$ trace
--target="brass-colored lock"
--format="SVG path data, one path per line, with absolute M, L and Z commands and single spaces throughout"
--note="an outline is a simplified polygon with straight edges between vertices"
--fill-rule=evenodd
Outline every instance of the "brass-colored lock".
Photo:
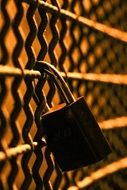
M 44 72 L 53 77 L 54 82 L 60 92 L 66 103 L 52 108 L 47 112 L 41 116 L 41 122 L 45 132 L 46 136 L 47 145 L 48 145 L 62 171 L 67 171 L 77 169 L 97 162 L 101 160 L 106 157 L 110 152 L 111 154 L 111 149 L 108 143 L 103 135 L 101 130 L 90 110 L 83 96 L 75 100 L 66 83 L 57 70 L 51 65 L 45 62 L 38 61 L 35 68 L 43 74 Z

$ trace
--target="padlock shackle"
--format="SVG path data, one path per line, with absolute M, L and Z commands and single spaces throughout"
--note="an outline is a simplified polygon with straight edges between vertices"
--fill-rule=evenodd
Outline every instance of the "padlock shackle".
M 48 77 L 49 75 L 53 80 L 55 84 L 58 89 L 59 92 L 62 96 L 66 104 L 69 104 L 70 102 L 63 88 L 61 88 L 61 85 L 60 85 L 58 80 L 57 79 L 54 74 L 52 74 L 49 70 L 45 69 L 43 70 L 47 75 L 48 73 Z
M 36 61 L 34 69 L 35 68 L 37 70 L 38 70 L 42 73 L 40 74 L 44 74 L 44 72 L 48 75 L 54 79 L 55 84 L 59 90 L 59 91 L 63 97 L 66 103 L 69 104 L 75 101 L 75 99 L 67 85 L 65 81 L 59 72 L 54 66 L 50 64 L 45 61 Z

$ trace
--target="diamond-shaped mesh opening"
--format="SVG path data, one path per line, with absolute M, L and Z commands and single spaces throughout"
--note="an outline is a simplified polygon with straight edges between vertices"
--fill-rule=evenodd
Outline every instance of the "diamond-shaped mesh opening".
M 25 68 L 26 65 L 28 61 L 27 53 L 26 52 L 24 47 L 21 51 L 21 52 L 19 56 L 18 60 L 20 64 L 22 69 Z
M 16 39 L 12 28 L 10 27 L 8 31 L 8 33 L 5 38 L 5 42 L 7 49 L 9 53 L 10 59 L 9 58 L 9 63 L 8 64 L 12 65 L 13 63 L 11 60 L 12 54 L 16 44 Z
M 10 78 L 6 78 L 7 93 L 5 99 L 5 101 L 3 107 L 6 111 L 6 115 L 7 113 L 6 117 L 8 114 L 8 118 L 9 116 L 12 111 L 14 107 L 14 101 L 15 101 L 12 92 L 11 94 L 11 89 L 13 81 L 14 80 L 10 80 Z
M 47 44 L 49 44 L 53 37 L 52 36 L 52 31 L 50 27 L 50 22 L 52 15 L 50 14 L 47 15 L 48 19 L 48 22 L 46 28 L 44 32 L 44 34 L 46 38 Z
M 31 137 L 32 137 L 33 140 L 34 138 L 34 137 L 37 131 L 37 128 L 33 117 L 33 122 L 31 128 L 29 132 Z M 29 105 L 30 106 L 32 115 L 34 116 L 34 114 L 36 110 L 37 106 L 33 98 L 31 98 Z
M 56 47 L 55 48 L 55 52 L 54 52 L 57 56 L 57 61 L 59 58 L 62 54 L 62 50 L 59 44 L 57 43 Z
M 10 165 L 9 161 L 6 161 L 6 162 L 3 167 L 1 171 L 1 180 L 2 184 L 1 184 L 4 189 L 8 189 L 9 187 L 9 186 L 7 181 L 8 175 L 11 169 L 11 165 Z
M 80 58 L 79 50 L 76 48 L 75 48 L 72 53 L 72 55 L 71 55 L 75 64 L 76 66 Z
M 46 169 L 47 169 L 47 162 L 46 162 L 46 159 L 45 156 L 43 157 L 43 155 L 45 155 L 45 149 L 46 149 L 46 147 L 43 147 L 38 155 L 40 157 L 41 160 L 38 160 L 38 163 L 40 167 L 39 167 L 38 173 L 40 174 L 40 176 L 44 176 L 45 173 L 46 173 Z M 37 161 L 36 161 L 37 162 Z M 36 164 L 37 164 L 37 163 Z
M 22 39 L 25 43 L 27 36 L 28 38 L 28 35 L 30 31 L 29 25 L 26 19 L 28 8 L 29 6 L 26 4 L 24 3 L 22 4 L 23 8 L 23 17 L 22 15 L 21 20 L 19 26 L 19 30 L 22 37 Z
M 15 179 L 15 184 L 18 190 L 19 189 L 20 189 L 25 177 L 23 173 L 21 163 L 22 155 L 18 155 L 17 159 L 18 171 L 18 172 Z M 19 179 L 20 179 L 20 180 L 19 181 Z
M 72 41 L 70 37 L 70 21 L 69 23 L 66 19 L 65 23 L 66 21 L 66 27 L 67 27 L 65 35 L 63 40 L 65 44 L 66 50 L 69 50 L 73 42 Z M 62 31 L 64 29 L 64 25 L 63 27 Z
M 75 4 L 74 8 L 74 12 L 78 15 L 81 15 L 81 9 L 80 4 L 81 6 L 80 1 L 77 1 Z
M 66 56 L 64 63 L 64 65 L 63 66 L 65 71 L 68 72 L 69 71 L 71 67 L 69 58 L 67 57 Z
M 41 46 L 39 42 L 37 37 L 36 37 L 33 42 L 32 45 L 33 54 L 35 55 L 35 58 L 37 58 L 37 54 L 38 55 L 41 48 Z
M 83 1 L 83 6 L 85 10 L 85 12 L 89 13 L 91 11 L 92 5 L 91 1 L 89 0 L 87 1 Z
M 55 93 L 52 101 L 54 105 L 58 105 L 60 102 L 60 95 L 58 91 L 55 92 Z
M 88 60 L 83 59 L 85 60 L 82 60 L 80 64 L 79 71 L 82 73 L 86 73 L 87 71 L 87 62 L 86 61 Z
M 81 31 L 79 27 L 77 26 L 78 27 L 74 26 L 74 30 L 72 31 L 74 36 L 75 41 L 78 43 L 79 42 L 80 34 Z
M 12 132 L 10 126 L 7 126 L 7 127 L 1 140 L 2 148 L 6 150 L 8 148 L 13 137 L 14 136 L 10 135 Z M 6 142 L 5 140 L 6 138 Z
M 21 109 L 16 120 L 16 124 L 18 128 L 20 136 L 19 140 L 19 144 L 20 142 L 21 144 L 25 141 L 23 141 L 22 132 L 24 125 L 26 121 L 26 113 L 25 115 L 24 111 L 22 107 Z
M 15 6 L 15 2 L 12 0 L 8 1 L 8 2 L 6 6 L 6 9 L 10 18 L 10 20 L 13 20 L 16 14 L 16 10 L 17 11 Z M 12 10 L 14 11 L 11 11 Z
M 87 56 L 88 67 L 92 68 L 93 67 L 94 67 L 95 62 L 96 58 L 94 53 L 90 53 L 89 56 Z M 82 65 L 83 65 L 83 64 L 82 63 Z
M 82 38 L 80 45 L 81 50 L 83 55 L 85 56 L 87 53 L 89 46 L 87 39 L 88 38 L 83 37 L 85 38 Z

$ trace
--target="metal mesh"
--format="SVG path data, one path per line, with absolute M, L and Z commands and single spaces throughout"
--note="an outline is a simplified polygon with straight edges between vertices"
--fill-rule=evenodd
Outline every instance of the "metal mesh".
M 127 130 L 127 57 L 127 27 L 126 23 L 127 11 L 127 2 L 118 0 L 84 0 L 80 1 L 74 0 L 69 0 L 65 1 L 59 0 L 44 1 L 26 0 L 1 0 L 0 23 L 1 30 L 0 33 L 0 122 L 0 189 L 30 189 L 47 189 L 74 189 L 109 189 L 126 190 L 127 184 L 127 152 L 126 148 Z M 45 95 L 49 107 L 62 101 L 60 96 L 50 80 L 45 80 L 40 77 L 40 72 L 32 70 L 36 60 L 44 60 L 54 65 L 61 71 L 75 97 L 84 96 L 92 111 L 101 126 L 113 149 L 113 153 L 103 161 L 92 166 L 80 169 L 75 171 L 62 174 L 55 162 L 51 154 L 42 138 L 44 134 L 39 119 L 41 113 L 45 106 L 44 97 Z

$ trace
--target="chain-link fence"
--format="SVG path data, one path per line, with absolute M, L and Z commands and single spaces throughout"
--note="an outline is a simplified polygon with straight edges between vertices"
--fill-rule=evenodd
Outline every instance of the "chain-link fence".
M 65 0 L 49 0 L 45 1 L 39 0 L 0 0 L 0 62 L 0 160 L 0 189 L 19 189 L 23 190 L 44 189 L 59 189 L 118 190 L 126 190 L 127 186 L 127 31 L 127 26 L 126 22 L 127 14 L 127 1 L 115 0 Z M 62 173 L 54 161 L 53 157 L 45 143 L 43 138 L 44 134 L 40 121 L 40 116 L 45 106 L 44 96 L 46 98 L 48 106 L 50 107 L 61 102 L 61 96 L 57 91 L 50 78 L 43 79 L 38 71 L 33 70 L 36 60 L 44 60 L 56 66 L 68 84 L 75 97 L 84 96 L 90 108 L 111 145 L 113 152 L 104 160 L 94 165 L 76 170 L 72 172 Z

